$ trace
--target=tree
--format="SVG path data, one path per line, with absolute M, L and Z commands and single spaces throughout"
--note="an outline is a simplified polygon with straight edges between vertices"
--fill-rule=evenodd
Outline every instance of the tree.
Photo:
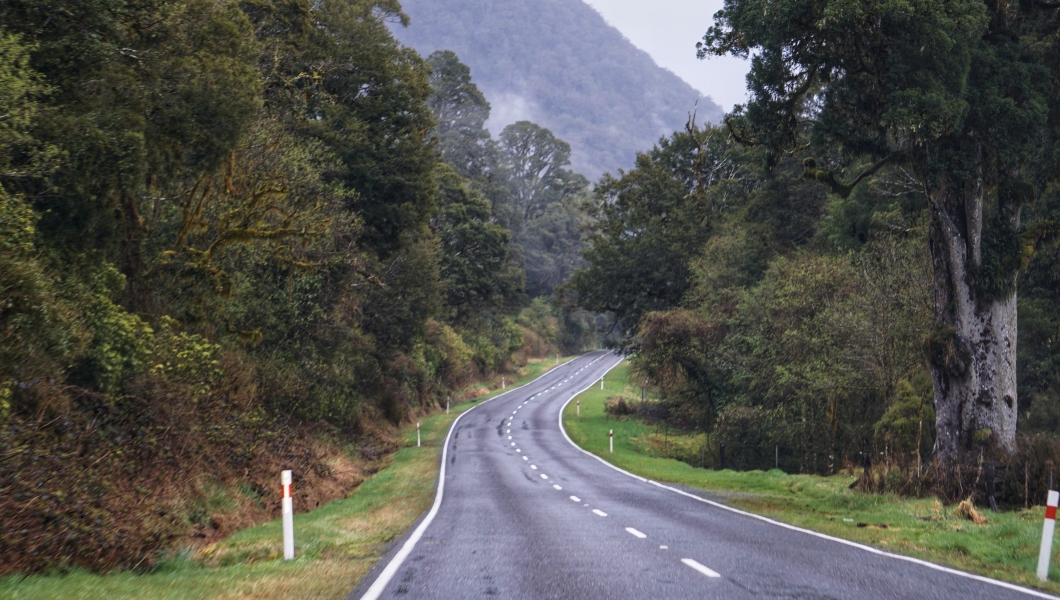
M 585 178 L 565 169 L 570 162 L 570 145 L 557 138 L 547 129 L 528 121 L 520 121 L 505 127 L 500 136 L 501 162 L 510 183 L 517 223 L 524 224 L 542 213 L 549 204 L 587 186 Z
M 572 274 L 584 264 L 583 257 L 582 229 L 588 222 L 580 206 L 590 197 L 587 190 L 563 201 L 550 204 L 541 215 L 526 224 L 519 238 L 527 280 L 526 289 L 529 297 L 550 296 L 561 285 L 568 281 Z
M 435 125 L 427 101 L 433 92 L 428 83 L 430 68 L 413 50 L 397 44 L 386 24 L 388 20 L 408 21 L 395 0 L 326 0 L 314 9 L 320 28 L 327 32 L 327 37 L 298 58 L 304 73 L 314 72 L 319 80 L 318 101 L 308 108 L 311 121 L 305 126 L 338 153 L 342 167 L 332 176 L 358 193 L 351 207 L 365 222 L 361 244 L 385 261 L 398 255 L 408 246 L 419 244 L 417 236 L 424 230 L 435 207 L 433 169 L 438 157 L 429 133 Z
M 897 164 L 911 170 L 929 198 L 929 244 L 934 272 L 935 326 L 927 342 L 937 417 L 936 454 L 943 465 L 952 465 L 966 453 L 982 450 L 1015 451 L 1016 404 L 1016 278 L 1033 254 L 1037 242 L 1056 227 L 1020 228 L 1020 206 L 1032 201 L 1047 178 L 1056 177 L 1060 158 L 1060 86 L 1056 83 L 1060 68 L 1060 14 L 1049 3 L 1036 0 L 1016 3 L 991 0 L 852 0 L 848 1 L 780 0 L 766 4 L 753 0 L 727 0 L 699 46 L 699 56 L 732 54 L 753 59 L 748 81 L 752 100 L 727 118 L 730 129 L 741 141 L 770 148 L 774 159 L 786 152 L 835 152 L 829 160 L 805 159 L 805 176 L 817 180 L 843 198 L 871 174 Z
M 23 181 L 39 178 L 55 166 L 57 149 L 40 143 L 30 133 L 33 119 L 39 110 L 38 100 L 47 90 L 40 75 L 29 67 L 30 55 L 29 48 L 20 43 L 20 36 L 7 34 L 0 28 L 0 185 L 11 185 Z
M 134 4 L 110 0 L 91 2 L 68 0 L 47 5 L 19 0 L 0 4 L 0 20 L 34 46 L 29 64 L 51 85 L 48 101 L 39 111 L 35 137 L 64 151 L 66 158 L 49 182 L 18 180 L 18 189 L 41 210 L 40 229 L 61 246 L 76 252 L 105 248 L 127 277 L 126 304 L 132 306 L 144 301 L 138 282 L 143 269 L 142 246 L 148 234 L 140 203 L 183 173 L 217 169 L 257 114 L 260 92 L 255 65 L 257 48 L 250 22 L 236 5 L 195 0 L 164 0 Z
M 488 171 L 493 145 L 485 125 L 490 113 L 490 106 L 485 97 L 471 79 L 470 69 L 460 62 L 456 54 L 450 51 L 436 51 L 426 59 L 432 70 L 429 82 L 434 91 L 428 102 L 437 122 L 436 131 L 443 160 L 464 177 L 473 178 L 482 176 Z
M 456 311 L 456 322 L 464 321 L 470 315 L 479 311 L 510 307 L 521 290 L 523 274 L 509 262 L 510 233 L 502 227 L 490 221 L 490 204 L 473 190 L 469 190 L 457 174 L 449 167 L 443 165 L 438 168 L 439 208 L 431 223 L 441 241 L 442 255 L 440 269 L 442 278 L 447 289 L 448 305 Z
M 573 275 L 571 285 L 577 292 L 579 305 L 594 312 L 611 314 L 625 336 L 633 336 L 642 315 L 648 312 L 665 310 L 676 306 L 689 288 L 689 262 L 711 235 L 713 204 L 704 189 L 730 176 L 724 155 L 727 144 L 719 130 L 709 127 L 676 133 L 669 139 L 664 139 L 650 152 L 638 155 L 635 168 L 617 178 L 605 174 L 594 190 L 594 199 L 587 207 L 591 225 L 587 228 L 589 248 L 583 253 L 588 265 Z

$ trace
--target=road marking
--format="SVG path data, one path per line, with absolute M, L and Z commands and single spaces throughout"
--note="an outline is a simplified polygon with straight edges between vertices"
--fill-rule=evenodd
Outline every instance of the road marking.
M 377 600 L 401 567 L 438 513 L 444 496 L 444 488 L 448 449 L 453 433 L 457 428 L 459 421 L 473 410 L 489 402 L 505 396 L 525 386 L 518 386 L 491 398 L 457 416 L 451 426 L 443 443 L 435 499 L 429 512 L 420 523 L 365 593 L 360 600 Z
M 557 490 L 562 490 L 563 488 L 561 486 L 557 485 L 554 484 L 553 487 Z
M 509 433 L 510 435 L 511 431 L 510 428 L 509 430 L 508 428 L 507 433 Z
M 647 537 L 645 534 L 632 527 L 628 527 L 624 529 L 634 536 L 638 538 L 643 539 Z
M 521 449 L 518 449 L 517 447 L 516 451 L 517 453 L 521 453 Z M 524 461 L 526 458 L 527 457 L 524 457 Z M 514 443 L 513 444 L 514 446 Z
M 571 445 L 586 455 L 619 472 L 632 478 L 732 513 L 737 514 L 772 525 L 851 547 L 873 554 L 912 563 L 938 571 L 988 584 L 1040 598 L 1057 599 L 1053 595 L 1006 582 L 1000 581 L 939 565 L 920 559 L 891 553 L 858 543 L 776 521 L 768 517 L 747 512 L 638 476 L 616 466 L 578 446 L 570 437 L 563 424 L 563 418 L 566 407 L 575 397 L 591 388 L 591 385 L 570 396 L 560 410 L 557 419 L 560 431 Z M 605 374 L 624 363 L 621 359 L 605 371 Z M 602 360 L 607 356 L 602 356 L 589 364 Z M 667 549 L 665 545 L 660 549 Z
M 579 503 L 581 502 L 581 499 L 577 497 L 572 495 L 570 498 L 573 501 Z
M 660 545 L 660 549 L 664 550 L 668 549 L 668 546 L 664 545 Z
M 515 446 L 516 444 L 513 442 L 511 442 L 511 446 Z M 511 439 L 510 436 L 509 439 Z
M 510 441 L 512 438 L 512 436 L 509 435 L 508 438 Z
M 682 558 L 681 562 L 708 577 L 715 578 L 721 577 L 720 574 L 710 569 L 696 561 L 690 558 Z
M 548 477 L 547 475 L 542 473 L 540 476 L 543 479 L 548 479 Z
M 533 470 L 537 470 L 537 466 L 535 465 L 531 465 L 531 467 Z
M 594 509 L 591 511 L 601 517 L 607 517 L 607 513 L 604 512 L 598 509 Z
M 521 458 L 524 460 L 528 460 L 528 457 L 524 456 Z M 518 453 L 518 450 L 517 451 Z

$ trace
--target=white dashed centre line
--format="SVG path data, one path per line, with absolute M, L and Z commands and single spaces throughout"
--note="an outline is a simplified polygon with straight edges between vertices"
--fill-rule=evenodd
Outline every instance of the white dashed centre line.
M 647 538 L 646 534 L 643 533 L 632 527 L 628 527 L 624 529 L 635 537 L 642 539 Z
M 537 466 L 535 465 L 531 465 L 531 467 L 533 470 L 537 470 Z
M 669 549 L 668 548 L 668 546 L 664 545 L 661 545 L 659 548 L 663 550 Z
M 516 444 L 513 442 L 511 442 L 511 446 L 515 446 Z M 510 437 L 509 439 L 511 439 Z
M 572 495 L 570 498 L 573 501 L 579 503 L 581 502 L 581 499 L 577 497 Z
M 522 456 L 523 460 L 528 460 L 528 457 L 524 456 L 523 457 Z
M 541 474 L 540 477 L 547 480 L 548 478 L 549 477 L 545 474 Z
M 511 431 L 510 428 L 509 430 L 508 428 L 507 433 L 509 433 L 510 435 Z
M 608 514 L 598 509 L 594 509 L 591 511 L 601 517 L 606 517 L 607 515 Z
M 562 487 L 554 484 L 554 486 L 553 484 L 554 489 L 558 490 L 562 490 Z
M 512 436 L 509 435 L 508 438 L 510 441 L 512 438 Z
M 712 570 L 692 559 L 688 558 L 682 558 L 681 562 L 708 577 L 715 578 L 721 577 L 720 574 Z

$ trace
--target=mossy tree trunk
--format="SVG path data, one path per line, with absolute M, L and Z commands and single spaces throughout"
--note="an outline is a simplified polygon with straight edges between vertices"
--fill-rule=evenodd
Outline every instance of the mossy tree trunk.
M 989 456 L 1014 452 L 1017 412 L 1016 365 L 1017 321 L 1015 271 L 999 273 L 983 264 L 984 192 L 980 185 L 970 192 L 960 193 L 944 187 L 931 197 L 929 242 L 934 272 L 936 325 L 927 342 L 930 368 L 933 381 L 938 435 L 934 453 L 944 467 L 951 466 L 967 453 L 979 456 L 981 449 Z M 1012 215 L 1000 214 L 988 224 L 992 235 L 1015 236 L 1019 218 L 1017 209 Z M 986 282 L 987 276 L 1004 281 Z

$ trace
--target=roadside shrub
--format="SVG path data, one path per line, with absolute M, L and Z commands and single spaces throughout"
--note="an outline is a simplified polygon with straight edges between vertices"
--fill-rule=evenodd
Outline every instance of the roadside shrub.
M 473 359 L 474 351 L 455 330 L 446 324 L 430 319 L 427 323 L 427 336 L 424 346 L 424 354 L 432 369 L 446 386 L 454 387 L 466 381 L 471 375 L 474 369 Z
M 71 373 L 72 382 L 86 388 L 105 393 L 119 393 L 123 382 L 131 379 L 147 367 L 154 347 L 154 331 L 137 315 L 128 312 L 110 299 L 124 288 L 125 280 L 113 265 L 106 264 L 93 274 L 90 280 L 90 289 L 82 291 L 86 304 L 84 311 L 86 327 L 91 334 L 91 342 L 82 354 Z
M 922 457 L 928 456 L 932 450 L 935 433 L 935 416 L 932 385 L 927 372 L 921 372 L 911 380 L 905 379 L 898 381 L 894 400 L 874 426 L 876 438 L 880 444 L 895 452 L 915 454 L 919 450 Z
M 556 344 L 559 333 L 559 323 L 552 307 L 546 298 L 538 297 L 533 300 L 529 306 L 521 310 L 515 321 L 538 337 L 539 343 L 543 346 Z
M 626 398 L 622 396 L 612 396 L 607 399 L 604 406 L 604 411 L 608 416 L 615 417 L 621 417 L 630 415 L 635 412 L 634 408 Z

